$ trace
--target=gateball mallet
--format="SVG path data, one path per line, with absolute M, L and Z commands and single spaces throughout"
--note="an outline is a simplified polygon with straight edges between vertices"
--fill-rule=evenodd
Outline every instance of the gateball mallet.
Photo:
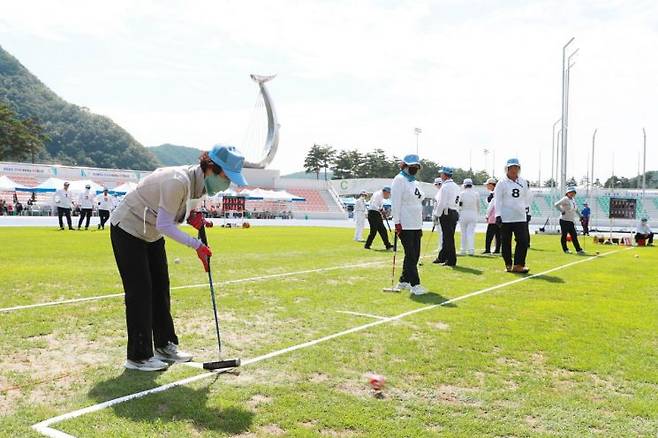
M 427 239 L 427 241 L 425 247 L 424 255 L 427 255 L 428 247 L 429 249 L 429 244 L 435 230 L 436 225 L 434 222 L 433 224 L 430 236 Z M 419 266 L 423 266 L 423 260 L 422 262 L 423 255 L 421 255 L 421 259 L 420 259 L 418 264 Z
M 241 363 L 240 358 L 222 360 L 221 339 L 217 307 L 216 302 L 216 298 L 210 266 L 210 256 L 207 261 L 208 265 L 208 278 L 211 297 L 213 308 L 216 332 L 218 347 L 219 361 L 203 362 L 203 369 L 210 370 L 215 370 L 240 367 Z M 206 234 L 203 224 L 198 233 L 199 238 L 204 245 L 208 246 Z
M 391 288 L 383 288 L 383 292 L 400 292 L 400 290 L 394 286 L 395 278 L 396 259 L 397 251 L 397 247 L 398 237 L 397 233 L 394 233 L 393 254 L 393 261 L 391 281 Z M 382 216 L 385 219 L 389 233 L 391 232 L 391 228 L 387 217 L 383 213 Z

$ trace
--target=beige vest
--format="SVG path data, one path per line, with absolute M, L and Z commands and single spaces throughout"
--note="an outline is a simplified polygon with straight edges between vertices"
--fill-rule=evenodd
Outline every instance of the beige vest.
M 198 164 L 193 166 L 167 167 L 157 169 L 151 174 L 139 182 L 135 190 L 127 194 L 112 213 L 111 224 L 119 227 L 128 233 L 147 242 L 153 242 L 163 237 L 156 229 L 157 213 L 159 208 L 163 208 L 174 216 L 176 222 L 181 223 L 186 219 L 192 207 L 189 200 L 201 198 L 205 193 L 203 172 Z

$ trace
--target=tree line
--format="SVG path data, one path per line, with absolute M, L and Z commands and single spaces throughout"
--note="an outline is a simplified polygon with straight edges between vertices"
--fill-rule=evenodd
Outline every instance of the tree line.
M 43 129 L 38 120 L 32 117 L 24 118 L 19 118 L 10 107 L 0 102 L 0 161 L 21 161 L 30 160 L 34 163 L 35 158 L 44 148 L 44 142 L 48 140 L 48 136 L 44 134 Z
M 400 172 L 399 166 L 400 158 L 395 156 L 390 156 L 382 149 L 376 148 L 369 152 L 363 153 L 355 149 L 347 150 L 338 150 L 328 145 L 314 144 L 305 155 L 304 168 L 306 173 L 314 173 L 319 180 L 321 175 L 328 180 L 328 170 L 332 172 L 331 179 L 368 178 L 392 178 Z M 453 179 L 459 184 L 466 178 L 471 178 L 476 185 L 484 184 L 489 175 L 485 170 L 477 171 L 454 168 Z M 441 164 L 425 159 L 422 163 L 422 167 L 417 177 L 420 181 L 432 183 L 438 175 Z

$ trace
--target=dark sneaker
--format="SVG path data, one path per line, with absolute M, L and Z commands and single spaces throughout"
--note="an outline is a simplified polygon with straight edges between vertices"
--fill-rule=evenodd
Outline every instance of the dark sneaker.
M 171 342 L 169 342 L 167 346 L 159 348 L 155 348 L 155 358 L 165 362 L 182 363 L 191 361 L 192 355 L 188 353 L 178 349 L 177 345 Z

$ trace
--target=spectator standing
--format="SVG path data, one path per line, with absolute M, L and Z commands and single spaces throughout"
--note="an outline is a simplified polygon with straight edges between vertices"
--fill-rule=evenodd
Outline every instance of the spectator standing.
M 80 216 L 77 229 L 80 230 L 84 219 L 86 218 L 85 230 L 88 230 L 93 209 L 95 201 L 95 194 L 90 191 L 91 187 L 88 183 L 85 187 L 85 190 L 79 197 Z
M 56 190 L 54 197 L 54 202 L 57 208 L 58 219 L 60 228 L 60 230 L 64 230 L 63 218 L 65 215 L 69 230 L 73 230 L 71 219 L 72 199 L 72 194 L 68 191 L 69 186 L 69 182 L 65 182 L 62 189 Z
M 362 242 L 363 240 L 362 236 L 364 228 L 366 211 L 366 203 L 365 199 L 366 195 L 366 192 L 361 192 L 359 196 L 356 200 L 354 205 L 354 209 L 355 231 L 354 240 L 358 242 Z
M 98 230 L 103 229 L 104 231 L 104 226 L 110 216 L 111 211 L 114 209 L 114 200 L 112 196 L 110 196 L 108 190 L 104 188 L 103 194 L 98 201 L 98 209 L 100 222 L 98 226 Z
M 580 221 L 583 228 L 583 235 L 587 236 L 591 235 L 589 233 L 589 224 L 591 213 L 590 207 L 589 206 L 587 202 L 584 202 L 584 207 L 581 212 L 581 217 Z

